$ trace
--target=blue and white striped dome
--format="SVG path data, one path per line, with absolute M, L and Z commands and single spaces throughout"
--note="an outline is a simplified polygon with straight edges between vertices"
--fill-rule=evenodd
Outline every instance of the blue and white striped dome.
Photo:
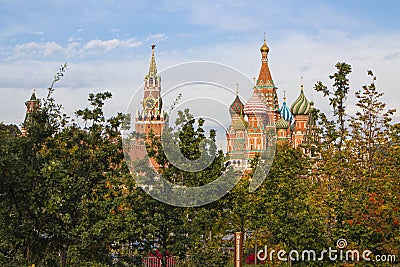
M 287 107 L 286 102 L 283 102 L 283 105 L 280 112 L 281 118 L 283 118 L 285 121 L 290 122 L 293 120 L 293 116 L 289 108 Z

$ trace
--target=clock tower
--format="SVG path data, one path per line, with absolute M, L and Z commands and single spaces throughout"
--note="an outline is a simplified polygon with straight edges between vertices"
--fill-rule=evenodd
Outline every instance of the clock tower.
M 135 131 L 139 133 L 146 134 L 146 137 L 151 131 L 157 136 L 161 136 L 164 124 L 164 120 L 165 118 L 162 110 L 161 87 L 161 77 L 157 74 L 157 70 L 155 58 L 155 45 L 151 45 L 152 51 L 151 59 L 148 74 L 144 78 L 144 92 L 143 99 L 141 103 L 142 109 L 141 111 L 137 113 L 135 121 Z

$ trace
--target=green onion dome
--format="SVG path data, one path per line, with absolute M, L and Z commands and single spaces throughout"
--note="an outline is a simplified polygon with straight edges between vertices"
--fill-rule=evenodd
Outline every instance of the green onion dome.
M 301 87 L 301 91 L 299 96 L 292 105 L 291 108 L 291 113 L 294 115 L 308 115 L 310 111 L 310 103 L 305 96 L 303 91 L 303 87 Z
M 289 123 L 285 120 L 282 118 L 281 118 L 277 121 L 276 126 L 276 128 L 279 129 L 288 129 L 289 127 Z

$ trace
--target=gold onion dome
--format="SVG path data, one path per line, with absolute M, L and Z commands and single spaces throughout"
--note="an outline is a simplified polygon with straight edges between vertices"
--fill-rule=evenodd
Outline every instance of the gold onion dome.
M 254 89 L 252 97 L 248 100 L 248 101 L 244 107 L 244 113 L 247 114 L 259 114 L 261 115 L 266 114 L 266 113 L 268 109 L 267 105 L 259 98 L 258 93 L 258 91 L 255 86 Z
M 289 127 L 289 123 L 285 120 L 282 118 L 281 118 L 277 121 L 276 126 L 276 128 L 279 129 L 288 129 Z
M 261 52 L 269 52 L 269 48 L 266 44 L 266 43 L 265 39 L 264 42 L 260 49 Z
M 310 111 L 311 104 L 310 103 L 305 96 L 303 90 L 303 84 L 301 87 L 301 91 L 299 96 L 293 103 L 291 107 L 291 113 L 294 115 L 308 115 Z

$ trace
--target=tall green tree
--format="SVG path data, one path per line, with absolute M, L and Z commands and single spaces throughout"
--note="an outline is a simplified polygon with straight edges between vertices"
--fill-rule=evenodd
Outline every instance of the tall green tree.
M 27 131 L 27 136 L 21 136 L 19 129 L 15 126 L 2 125 L 0 133 L 2 154 L 0 158 L 0 174 L 1 190 L 0 194 L 1 230 L 0 259 L 3 265 L 15 266 L 35 264 L 53 266 L 77 265 L 81 266 L 107 263 L 111 264 L 111 244 L 125 239 L 116 230 L 127 233 L 132 225 L 122 224 L 115 228 L 117 222 L 111 220 L 113 212 L 125 213 L 130 209 L 124 200 L 134 191 L 127 181 L 129 173 L 124 160 L 119 130 L 126 117 L 120 113 L 108 119 L 103 114 L 104 101 L 112 97 L 110 92 L 89 95 L 90 108 L 79 110 L 75 113 L 84 125 L 83 129 L 61 112 L 61 106 L 53 99 L 54 85 L 63 76 L 67 66 L 63 65 L 55 76 L 46 96 L 41 102 L 40 108 L 31 114 L 29 119 L 24 127 Z M 133 222 L 134 212 L 123 220 Z
M 7 243 L 3 251 L 5 263 L 13 266 L 21 264 L 29 264 L 43 257 L 47 253 L 46 230 L 46 216 L 43 211 L 44 204 L 49 195 L 45 189 L 46 185 L 40 170 L 44 163 L 40 157 L 40 151 L 64 123 L 65 116 L 61 115 L 60 106 L 56 104 L 52 96 L 55 83 L 60 80 L 67 68 L 66 64 L 60 67 L 48 89 L 48 94 L 41 104 L 41 108 L 30 114 L 30 119 L 23 125 L 27 132 L 27 137 L 22 137 L 20 131 L 14 126 L 7 126 L 8 130 L 2 131 L 2 146 L 3 152 L 1 160 L 1 188 L 2 222 L 2 240 Z
M 216 149 L 215 140 L 216 135 L 214 130 L 210 130 L 208 138 L 203 128 L 205 121 L 201 118 L 196 121 L 190 113 L 188 109 L 182 111 L 178 111 L 178 117 L 175 122 L 175 128 L 168 128 L 162 133 L 169 136 L 167 145 L 177 145 L 180 155 L 189 160 L 195 160 L 204 155 L 213 159 L 210 165 L 203 170 L 194 172 L 183 170 L 180 166 L 176 166 L 176 162 L 171 162 L 165 154 L 161 138 L 152 134 L 149 135 L 149 140 L 146 145 L 149 157 L 155 160 L 159 167 L 157 175 L 149 164 L 148 160 L 136 162 L 135 170 L 146 175 L 140 179 L 144 179 L 150 184 L 154 181 L 154 177 L 160 175 L 169 182 L 179 186 L 187 186 L 191 187 L 204 185 L 218 178 L 223 172 L 225 168 L 223 163 L 224 159 L 223 152 Z M 140 213 L 142 214 L 141 221 L 146 225 L 143 234 L 143 239 L 150 241 L 149 245 L 156 244 L 159 252 L 161 254 L 162 266 L 166 266 L 166 259 L 169 254 L 177 255 L 184 259 L 190 244 L 189 240 L 195 235 L 194 240 L 205 239 L 207 235 L 197 235 L 201 232 L 208 232 L 210 226 L 207 222 L 204 226 L 206 229 L 200 230 L 193 227 L 196 223 L 197 216 L 202 213 L 200 208 L 189 209 L 185 208 L 172 206 L 158 201 L 146 194 L 142 199 L 142 204 L 145 209 Z M 170 189 L 167 186 L 163 187 L 158 186 L 156 190 L 162 190 L 161 194 L 168 194 Z M 179 161 L 179 157 L 174 158 L 174 153 L 171 159 Z M 211 209 L 207 215 L 208 217 L 212 211 Z
M 325 213 L 324 217 L 327 227 L 326 232 L 332 245 L 338 238 L 346 238 L 351 249 L 370 249 L 376 254 L 390 254 L 399 249 L 392 249 L 398 246 L 399 229 L 398 224 L 398 186 L 399 186 L 397 157 L 398 153 L 396 149 L 396 125 L 391 124 L 391 117 L 396 110 L 386 109 L 386 104 L 381 101 L 382 94 L 376 87 L 376 78 L 370 70 L 367 74 L 373 78 L 371 84 L 363 86 L 361 90 L 355 92 L 357 112 L 352 116 L 346 116 L 345 109 L 344 94 L 347 90 L 348 80 L 346 76 L 351 70 L 350 66 L 337 63 L 338 72 L 329 78 L 334 79 L 334 90 L 330 91 L 319 82 L 316 86 L 316 90 L 323 92 L 325 96 L 331 96 L 330 101 L 336 120 L 329 120 L 327 115 L 321 114 L 320 119 L 322 131 L 321 157 L 313 174 L 321 188 L 316 193 L 314 198 L 322 200 L 321 204 Z M 365 263 L 356 263 L 363 267 L 369 264 Z
M 266 179 L 262 185 L 256 192 L 260 195 L 259 202 L 256 203 L 256 219 L 261 229 L 257 231 L 260 236 L 258 241 L 260 245 L 270 245 L 271 248 L 300 251 L 312 248 L 316 250 L 325 248 L 327 241 L 324 231 L 319 204 L 319 200 L 313 198 L 317 189 L 316 185 L 307 176 L 311 167 L 307 158 L 299 151 L 292 148 L 288 144 L 277 146 L 274 162 Z M 268 240 L 262 238 L 263 234 Z M 312 264 L 312 262 L 307 262 L 307 265 Z
M 376 79 L 372 71 L 367 71 L 372 80 L 371 84 L 363 86 L 362 90 L 356 91 L 355 95 L 358 101 L 356 105 L 358 109 L 354 116 L 349 119 L 349 123 L 351 130 L 351 136 L 346 145 L 351 154 L 349 170 L 353 182 L 349 184 L 351 191 L 350 211 L 347 215 L 348 229 L 348 235 L 359 247 L 368 248 L 377 253 L 390 253 L 385 244 L 394 244 L 399 230 L 396 225 L 396 221 L 399 215 L 395 208 L 399 203 L 395 192 L 398 188 L 398 179 L 393 176 L 394 172 L 398 172 L 398 166 L 387 173 L 388 166 L 393 166 L 391 161 L 387 161 L 387 158 L 396 159 L 396 153 L 394 149 L 396 142 L 391 133 L 394 128 L 390 124 L 394 109 L 386 110 L 386 104 L 381 101 L 382 94 L 377 88 L 375 83 Z
M 347 198 L 351 193 L 347 191 L 349 182 L 348 163 L 349 151 L 345 148 L 345 143 L 348 136 L 348 127 L 346 121 L 347 117 L 346 108 L 346 101 L 350 90 L 348 76 L 351 72 L 351 66 L 343 62 L 338 62 L 335 66 L 337 70 L 334 74 L 328 77 L 333 80 L 332 89 L 328 89 L 328 87 L 321 82 L 316 82 L 315 89 L 318 92 L 322 92 L 324 97 L 329 97 L 329 104 L 332 108 L 334 120 L 330 120 L 327 115 L 321 113 L 320 117 L 322 125 L 321 148 L 321 160 L 318 165 L 318 169 L 317 173 L 321 182 L 322 190 L 326 195 L 324 200 L 327 208 L 326 221 L 328 235 L 331 236 L 332 242 L 340 238 L 344 234 L 342 230 L 345 219 L 344 211 L 346 208 Z
M 112 240 L 109 239 L 110 231 L 103 222 L 109 215 L 109 209 L 102 209 L 119 194 L 115 187 L 122 184 L 116 180 L 128 172 L 123 160 L 121 141 L 118 131 L 124 119 L 122 113 L 109 119 L 104 118 L 103 109 L 104 101 L 112 97 L 110 92 L 89 94 L 90 107 L 76 112 L 77 116 L 83 120 L 85 126 L 82 130 L 75 124 L 68 125 L 54 135 L 50 143 L 39 152 L 45 162 L 41 172 L 46 181 L 49 197 L 43 208 L 46 213 L 48 222 L 47 235 L 52 247 L 60 254 L 61 266 L 66 266 L 68 262 L 73 263 L 76 258 L 79 260 L 84 258 L 102 262 L 111 262 L 108 249 Z M 68 257 L 68 253 L 75 249 L 75 257 Z M 108 187 L 104 186 L 112 181 L 114 182 L 114 187 Z

